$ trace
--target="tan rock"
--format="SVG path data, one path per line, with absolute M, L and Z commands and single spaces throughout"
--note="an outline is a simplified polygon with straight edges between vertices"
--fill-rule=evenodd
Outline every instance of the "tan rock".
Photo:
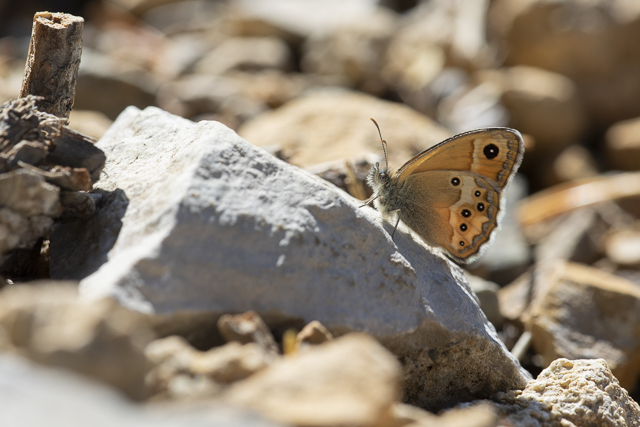
M 637 332 L 640 328 L 640 288 L 630 281 L 594 268 L 578 264 L 565 262 L 557 264 L 547 277 L 548 290 L 534 306 L 530 323 L 534 347 L 544 357 L 545 365 L 560 357 L 575 359 L 582 358 L 600 358 L 605 359 L 622 386 L 630 390 L 634 387 L 640 375 L 640 336 Z
M 319 322 L 314 320 L 305 326 L 296 336 L 296 347 L 299 348 L 308 345 L 317 345 L 332 340 L 333 336 L 330 331 Z
M 635 228 L 625 228 L 611 232 L 607 237 L 604 244 L 607 257 L 615 264 L 626 267 L 636 267 L 640 265 L 640 227 L 636 226 Z
M 581 0 L 550 2 L 546 0 L 502 0 L 491 3 L 489 31 L 503 41 L 507 65 L 525 65 L 543 68 L 567 76 L 576 83 L 577 92 L 591 119 L 604 126 L 613 122 L 640 114 L 640 99 L 636 95 L 640 89 L 640 56 L 632 43 L 626 41 L 636 39 L 640 17 L 640 3 L 626 0 L 598 0 L 586 2 Z
M 500 426 L 495 404 L 482 402 L 460 408 L 456 408 L 444 411 L 438 416 L 414 406 L 398 403 L 394 404 L 386 415 L 377 426 L 378 427 L 476 427 L 495 427 Z
M 512 425 L 556 427 L 577 426 L 637 426 L 640 419 L 640 408 L 620 385 L 603 359 L 571 361 L 563 358 L 555 361 L 521 391 L 513 391 L 499 394 L 498 399 L 499 403 L 498 408 Z
M 59 200 L 59 188 L 49 184 L 38 174 L 29 170 L 23 169 L 19 169 L 14 171 L 2 174 L 0 177 L 0 206 L 8 208 L 26 217 L 42 215 L 53 217 L 59 216 L 62 211 Z
M 246 378 L 268 366 L 275 359 L 275 355 L 266 351 L 256 343 L 241 344 L 234 342 L 202 352 L 195 349 L 182 337 L 171 336 L 166 338 L 155 340 L 146 347 L 145 353 L 150 362 L 155 365 L 146 379 L 148 385 L 155 395 L 173 398 L 191 398 L 215 395 L 221 392 L 223 386 Z
M 570 79 L 559 74 L 535 67 L 517 66 L 496 71 L 478 73 L 480 80 L 493 82 L 501 88 L 502 92 L 501 101 L 508 110 L 510 118 L 509 125 L 521 131 L 534 137 L 536 142 L 536 153 L 546 154 L 559 152 L 561 148 L 579 139 L 585 131 L 587 124 L 585 114 L 580 103 L 575 85 Z
M 542 177 L 544 183 L 550 186 L 565 182 L 592 177 L 598 175 L 598 168 L 595 160 L 592 154 L 584 145 L 573 144 L 568 146 L 554 158 L 551 169 L 544 170 L 545 168 L 541 168 L 546 175 Z
M 146 383 L 150 391 L 157 400 L 159 396 L 169 398 L 190 398 L 206 396 L 213 394 L 221 389 L 205 378 L 195 379 L 190 370 L 191 362 L 198 352 L 183 338 L 176 335 L 152 341 L 145 349 L 145 355 L 154 366 L 147 375 Z
M 18 352 L 42 364 L 70 369 L 103 381 L 121 390 L 133 398 L 140 399 L 146 396 L 144 381 L 149 366 L 143 352 L 145 346 L 151 339 L 153 335 L 144 315 L 124 308 L 110 298 L 89 302 L 79 299 L 75 286 L 63 286 L 47 282 L 38 285 L 6 287 L 0 294 L 0 327 L 4 329 L 8 342 Z
M 353 22 L 367 20 L 374 11 L 377 2 L 371 0 L 343 2 L 345 1 L 308 0 L 303 2 L 295 0 L 262 0 L 258 2 L 251 0 L 237 0 L 233 3 L 247 16 L 271 25 L 281 32 L 293 34 L 301 38 L 305 38 L 315 34 L 328 32 L 337 26 Z
M 386 413 L 398 396 L 401 368 L 395 357 L 371 337 L 361 334 L 350 334 L 294 356 L 286 357 L 259 373 L 232 386 L 228 395 L 228 401 L 248 407 L 275 421 L 300 426 L 372 426 Z
M 448 132 L 426 117 L 407 107 L 400 104 L 384 101 L 362 94 L 338 91 L 329 91 L 307 95 L 289 102 L 277 110 L 264 113 L 243 125 L 239 130 L 239 135 L 256 146 L 281 146 L 285 155 L 293 164 L 304 167 L 342 158 L 359 158 L 365 153 L 382 154 L 378 134 L 368 118 L 377 118 L 383 137 L 389 144 L 389 163 L 391 168 L 396 168 L 408 161 L 410 157 L 450 136 Z
M 275 354 L 266 351 L 260 345 L 253 343 L 241 344 L 237 342 L 231 342 L 223 346 L 212 349 L 206 352 L 195 354 L 190 364 L 190 371 L 198 375 L 203 375 L 219 383 L 228 384 L 244 379 L 265 368 L 275 360 Z
M 274 338 L 269 328 L 258 314 L 253 311 L 249 311 L 238 315 L 222 315 L 218 321 L 218 329 L 227 342 L 231 342 L 236 341 L 242 344 L 251 343 L 256 343 L 267 352 L 274 354 L 278 354 L 278 348 Z
M 610 166 L 616 169 L 627 170 L 637 170 L 640 166 L 640 117 L 616 123 L 608 129 L 605 137 L 607 158 Z
M 221 74 L 233 70 L 250 70 L 279 69 L 285 71 L 291 68 L 291 52 L 286 43 L 277 37 L 233 37 L 225 40 L 203 57 L 194 67 L 195 72 L 201 74 Z

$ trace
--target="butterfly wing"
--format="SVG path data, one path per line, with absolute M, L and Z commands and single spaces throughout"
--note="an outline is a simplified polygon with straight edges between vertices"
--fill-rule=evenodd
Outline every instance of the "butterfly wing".
M 417 155 L 400 169 L 396 178 L 404 202 L 399 214 L 401 219 L 429 244 L 446 249 L 453 258 L 461 262 L 470 262 L 490 241 L 502 213 L 502 191 L 510 181 L 522 161 L 524 146 L 521 135 L 517 131 L 505 128 L 491 128 L 465 133 L 449 139 Z
M 452 257 L 461 262 L 470 262 L 485 245 L 489 243 L 491 235 L 497 226 L 501 208 L 500 192 L 494 187 L 495 184 L 477 174 L 461 171 L 427 171 L 409 176 L 401 192 L 408 195 L 399 213 L 400 219 L 423 238 L 426 243 L 447 250 Z M 456 186 L 451 185 L 452 176 L 460 179 L 460 184 Z
M 411 175 L 431 170 L 448 170 L 473 172 L 496 183 L 499 188 L 504 188 L 520 165 L 524 154 L 524 143 L 521 135 L 517 130 L 506 128 L 486 128 L 460 134 L 446 140 L 416 155 L 399 169 L 397 175 L 398 183 L 401 187 L 404 181 Z

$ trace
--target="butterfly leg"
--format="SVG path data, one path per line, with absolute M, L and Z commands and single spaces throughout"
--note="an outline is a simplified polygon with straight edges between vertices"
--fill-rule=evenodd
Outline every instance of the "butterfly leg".
M 373 196 L 366 200 L 359 208 L 369 205 L 379 197 L 380 197 L 378 194 L 377 196 Z
M 399 213 L 398 213 L 397 217 L 398 217 L 391 236 L 393 242 L 394 235 L 400 220 L 400 216 Z M 396 211 L 394 212 L 399 212 L 399 211 L 400 210 Z

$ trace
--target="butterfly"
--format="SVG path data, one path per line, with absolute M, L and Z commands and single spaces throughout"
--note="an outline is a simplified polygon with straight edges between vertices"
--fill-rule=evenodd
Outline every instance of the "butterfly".
M 396 217 L 392 238 L 400 220 L 421 237 L 424 242 L 430 246 L 443 249 L 445 254 L 457 262 L 468 263 L 474 260 L 489 244 L 500 224 L 504 210 L 504 190 L 513 178 L 521 163 L 524 155 L 524 144 L 521 134 L 516 130 L 503 127 L 484 128 L 459 134 L 421 152 L 409 160 L 394 174 L 388 170 L 387 145 L 383 139 L 378 124 L 372 119 L 378 130 L 385 158 L 385 167 L 381 169 L 378 163 L 372 166 L 367 178 L 367 183 L 373 190 L 373 195 L 364 205 L 373 204 L 386 220 Z

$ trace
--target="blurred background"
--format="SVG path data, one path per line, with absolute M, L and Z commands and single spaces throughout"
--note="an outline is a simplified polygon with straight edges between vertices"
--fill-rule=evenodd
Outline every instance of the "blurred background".
M 81 0 L 21 1 L 0 0 L 0 102 L 18 97 L 35 11 L 64 12 L 84 17 L 84 46 L 70 126 L 98 139 L 126 106 L 156 106 L 192 121 L 219 120 L 251 142 L 292 163 L 317 173 L 354 195 L 364 199 L 370 190 L 361 183 L 370 165 L 382 156 L 378 136 L 368 117 L 375 117 L 389 146 L 390 164 L 395 169 L 415 154 L 455 133 L 488 126 L 510 126 L 524 133 L 527 151 L 519 174 L 509 190 L 507 216 L 496 242 L 481 260 L 468 268 L 470 281 L 505 344 L 511 349 L 526 330 L 531 334 L 532 345 L 525 343 L 521 363 L 535 375 L 557 357 L 606 359 L 623 384 L 638 401 L 640 368 L 640 23 L 640 2 L 631 0 L 257 0 Z M 566 263 L 560 272 L 548 266 L 557 261 Z

